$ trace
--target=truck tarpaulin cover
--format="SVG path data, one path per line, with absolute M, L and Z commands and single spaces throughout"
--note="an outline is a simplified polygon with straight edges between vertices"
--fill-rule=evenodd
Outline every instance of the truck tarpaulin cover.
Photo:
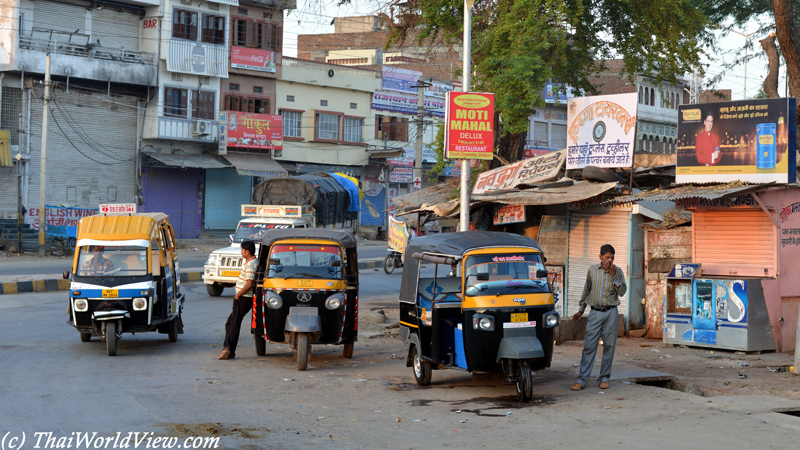
M 255 187 L 252 200 L 255 204 L 276 205 L 310 205 L 314 207 L 317 221 L 320 225 L 328 225 L 355 219 L 358 213 L 347 211 L 350 204 L 350 194 L 338 181 L 329 175 L 320 173 L 284 178 L 275 178 L 266 180 Z

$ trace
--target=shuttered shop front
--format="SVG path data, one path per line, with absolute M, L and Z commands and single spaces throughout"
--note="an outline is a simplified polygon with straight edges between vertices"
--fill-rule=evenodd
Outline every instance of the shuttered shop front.
M 106 8 L 99 11 L 95 9 L 92 13 L 92 34 L 91 39 L 95 44 L 99 38 L 102 47 L 118 48 L 122 48 L 126 50 L 135 51 L 139 51 L 139 16 L 129 12 L 120 11 L 110 8 Z
M 693 262 L 702 264 L 702 272 L 706 275 L 745 276 L 776 276 L 777 268 L 777 228 L 763 210 L 748 210 L 706 211 L 693 211 L 692 223 L 693 241 Z
M 33 28 L 44 30 L 54 30 L 69 33 L 74 33 L 77 29 L 79 34 L 87 34 L 85 15 L 87 8 L 79 6 L 47 1 L 35 1 L 33 11 Z
M 253 177 L 247 176 L 240 176 L 235 168 L 221 169 L 206 170 L 204 229 L 231 230 L 236 228 L 241 217 L 241 205 L 251 203 Z
M 579 303 L 584 287 L 588 270 L 591 265 L 599 264 L 600 247 L 605 244 L 611 244 L 615 250 L 615 265 L 623 270 L 627 282 L 628 272 L 628 252 L 630 211 L 620 210 L 613 211 L 577 212 L 570 212 L 569 217 L 567 293 L 567 305 L 568 317 L 580 311 Z M 627 295 L 620 298 L 619 312 L 627 315 Z
M 144 203 L 143 212 L 162 212 L 167 214 L 178 239 L 195 238 L 199 237 L 201 220 L 200 211 L 200 201 L 198 193 L 202 176 L 202 170 L 196 169 L 146 168 L 143 175 Z

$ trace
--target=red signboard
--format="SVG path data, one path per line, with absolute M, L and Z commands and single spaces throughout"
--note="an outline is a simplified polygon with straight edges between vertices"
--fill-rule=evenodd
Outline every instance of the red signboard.
M 452 92 L 446 93 L 445 136 L 445 145 L 446 159 L 493 159 L 494 126 L 494 95 L 490 93 Z
M 232 46 L 231 51 L 231 66 L 230 67 L 276 73 L 275 51 L 254 49 L 245 47 Z
M 276 115 L 248 113 L 233 111 L 227 111 L 227 146 L 231 147 L 261 149 L 282 149 L 283 134 L 282 123 L 282 116 Z

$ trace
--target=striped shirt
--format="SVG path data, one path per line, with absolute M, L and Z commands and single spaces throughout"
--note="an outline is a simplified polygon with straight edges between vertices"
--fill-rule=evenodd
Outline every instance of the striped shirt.
M 243 266 L 238 279 L 235 286 L 236 293 L 243 289 L 248 280 L 255 280 L 255 273 L 257 262 L 257 258 L 253 257 L 250 261 L 246 261 Z M 241 296 L 250 297 L 254 295 L 255 282 L 249 291 Z
M 583 312 L 587 306 L 594 307 L 610 307 L 619 305 L 619 296 L 624 296 L 627 290 L 624 275 L 620 267 L 616 267 L 616 275 L 612 277 L 608 271 L 602 268 L 601 264 L 595 264 L 589 268 L 583 293 L 580 302 L 580 311 Z

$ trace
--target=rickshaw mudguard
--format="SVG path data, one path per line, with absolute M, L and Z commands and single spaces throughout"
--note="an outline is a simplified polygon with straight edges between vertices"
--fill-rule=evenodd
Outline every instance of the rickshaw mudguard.
M 544 349 L 540 341 L 537 337 L 533 327 L 504 329 L 504 336 L 499 344 L 496 360 L 498 362 L 502 359 L 510 359 L 519 360 L 540 358 L 545 357 Z
M 290 307 L 289 314 L 286 319 L 285 331 L 290 332 L 322 332 L 322 323 L 317 308 L 307 307 Z

